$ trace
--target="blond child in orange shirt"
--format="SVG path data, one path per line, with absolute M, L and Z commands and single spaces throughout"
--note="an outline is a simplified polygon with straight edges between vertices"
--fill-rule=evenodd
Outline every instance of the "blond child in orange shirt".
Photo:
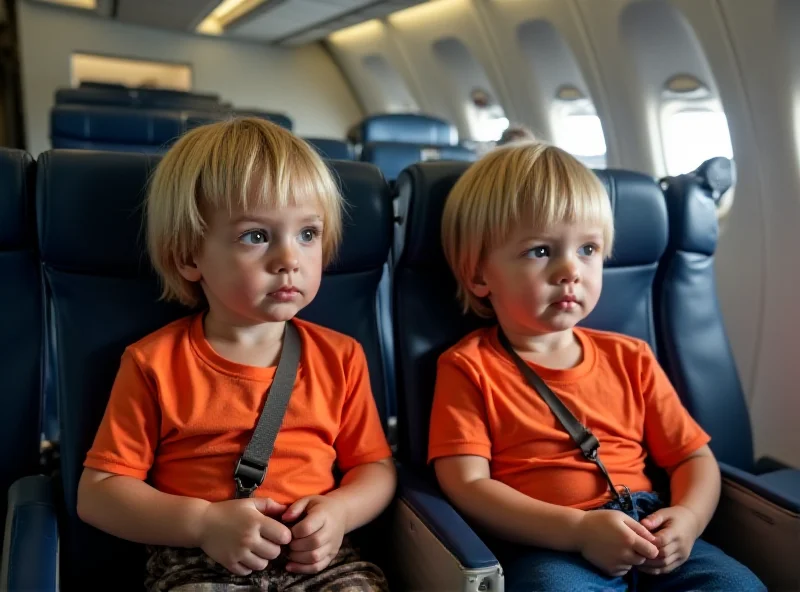
M 764 590 L 753 572 L 699 538 L 717 506 L 721 478 L 705 432 L 690 418 L 646 342 L 619 334 L 576 327 L 595 307 L 601 292 L 604 256 L 611 254 L 614 230 L 609 198 L 598 178 L 568 153 L 545 144 L 528 141 L 500 147 L 470 167 L 453 188 L 443 211 L 442 238 L 445 254 L 457 280 L 463 309 L 498 321 L 494 327 L 474 331 L 440 357 L 430 426 L 429 457 L 443 491 L 475 525 L 487 533 L 505 571 L 507 591 L 665 590 Z M 542 397 L 531 387 L 520 369 L 533 369 L 601 443 L 600 456 L 612 483 L 583 454 Z M 659 495 L 644 469 L 648 457 L 669 474 L 669 494 Z
M 390 503 L 396 484 L 395 471 L 370 387 L 364 351 L 354 339 L 294 317 L 317 295 L 323 267 L 334 254 L 342 233 L 342 198 L 327 168 L 314 150 L 288 131 L 260 119 L 238 119 L 197 128 L 180 139 L 163 158 L 153 178 L 146 203 L 149 254 L 163 284 L 163 297 L 201 308 L 201 312 L 172 323 L 126 348 L 102 423 L 87 457 L 78 492 L 78 513 L 83 520 L 115 536 L 148 545 L 147 589 L 226 589 L 228 584 L 246 586 L 232 589 L 351 590 L 375 591 L 389 589 L 380 568 L 361 560 L 345 535 L 377 517 Z M 288 321 L 295 324 L 302 346 L 297 376 L 263 484 L 249 498 L 235 499 L 234 467 L 251 438 L 276 370 Z M 333 473 L 335 464 L 344 473 L 338 488 Z

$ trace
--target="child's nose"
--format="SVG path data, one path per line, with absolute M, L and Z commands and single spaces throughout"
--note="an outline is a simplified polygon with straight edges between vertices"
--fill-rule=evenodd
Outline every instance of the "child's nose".
M 556 279 L 557 283 L 573 283 L 579 281 L 579 272 L 577 263 L 571 259 L 566 258 L 561 260 L 556 273 Z
M 298 258 L 294 248 L 291 245 L 285 244 L 278 245 L 269 264 L 271 272 L 277 274 L 284 273 L 297 272 L 299 264 Z

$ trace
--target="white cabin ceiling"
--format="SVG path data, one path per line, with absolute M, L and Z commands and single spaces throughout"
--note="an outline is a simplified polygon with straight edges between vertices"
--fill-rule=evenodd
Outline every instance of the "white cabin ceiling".
M 392 13 L 428 0 L 268 0 L 232 23 L 221 33 L 222 37 L 286 46 L 296 46 L 321 40 L 333 32 L 371 19 L 385 17 Z M 200 22 L 220 4 L 221 0 L 96 0 L 96 7 L 93 11 L 102 17 L 142 26 L 194 32 Z M 67 6 L 75 0 L 27 0 Z

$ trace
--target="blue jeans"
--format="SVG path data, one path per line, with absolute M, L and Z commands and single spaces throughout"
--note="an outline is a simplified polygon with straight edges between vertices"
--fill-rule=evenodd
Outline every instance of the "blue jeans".
M 628 591 L 679 592 L 692 591 L 715 592 L 759 592 L 766 591 L 764 584 L 747 568 L 714 546 L 698 538 L 687 561 L 671 573 L 657 576 L 641 573 L 635 567 L 624 577 L 608 577 L 579 554 L 506 544 L 492 545 L 505 573 L 505 589 L 509 592 L 573 592 Z M 633 508 L 625 513 L 638 521 L 666 505 L 656 493 L 638 492 L 632 494 Z M 601 508 L 623 511 L 618 502 L 612 501 Z

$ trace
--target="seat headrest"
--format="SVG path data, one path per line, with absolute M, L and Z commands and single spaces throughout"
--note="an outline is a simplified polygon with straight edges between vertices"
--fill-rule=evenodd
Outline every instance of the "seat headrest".
M 302 138 L 313 147 L 324 158 L 342 160 L 354 160 L 354 151 L 352 145 L 345 141 L 341 140 L 326 138 L 320 138 L 307 137 Z
M 428 115 L 396 113 L 375 115 L 364 119 L 353 131 L 354 135 L 353 141 L 357 143 L 380 142 L 400 142 L 441 146 L 450 146 L 457 145 L 459 140 L 457 128 L 446 120 Z
M 34 174 L 35 164 L 31 155 L 22 150 L 6 148 L 0 148 L 0 251 L 7 250 L 15 250 L 34 246 L 35 229 L 34 224 L 34 206 L 31 194 L 35 184 Z
M 611 203 L 614 216 L 615 236 L 611 258 L 606 262 L 605 267 L 625 267 L 657 263 L 666 249 L 668 238 L 666 219 L 667 215 L 663 194 L 658 184 L 652 177 L 631 171 L 608 169 L 594 171 L 606 187 Z
M 422 144 L 394 142 L 371 142 L 364 145 L 361 154 L 361 160 L 375 164 L 383 173 L 386 178 L 392 181 L 396 179 L 404 168 L 414 163 L 437 160 L 472 161 L 476 159 L 476 154 L 470 149 L 460 146 L 433 146 Z
M 369 269 L 377 269 L 382 267 L 388 258 L 392 237 L 391 232 L 393 216 L 393 209 L 388 187 L 380 171 L 374 166 L 367 163 L 330 159 L 327 163 L 340 186 L 346 204 L 343 219 L 343 239 L 337 255 L 326 271 L 332 274 L 351 273 Z
M 219 96 L 211 94 L 198 94 L 162 89 L 145 89 L 94 87 L 82 87 L 77 89 L 69 88 L 58 89 L 55 94 L 55 101 L 56 105 L 67 104 L 121 106 L 129 106 L 171 109 L 212 109 L 219 106 Z
M 615 220 L 615 239 L 612 255 L 605 267 L 623 267 L 657 262 L 665 250 L 667 243 L 666 208 L 660 188 L 651 177 L 633 172 L 616 170 L 594 171 L 604 184 L 609 195 Z M 409 204 L 403 223 L 406 232 L 402 256 L 404 266 L 437 266 L 446 264 L 441 242 L 441 219 L 446 199 L 453 186 L 468 167 L 469 163 L 439 162 L 429 162 L 412 165 L 397 180 L 398 199 Z M 426 196 L 426 199 L 406 200 L 409 195 Z
M 243 117 L 252 117 L 264 119 L 282 127 L 288 130 L 293 130 L 293 120 L 283 113 L 271 112 L 254 109 L 233 109 L 228 111 L 232 116 Z
M 50 150 L 39 157 L 37 189 L 41 259 L 51 267 L 89 274 L 129 277 L 143 276 L 151 272 L 145 249 L 144 214 L 143 203 L 151 175 L 160 160 L 159 156 L 88 151 Z M 386 185 L 379 171 L 370 164 L 342 161 L 329 161 L 334 176 L 341 184 L 343 195 L 348 204 L 344 218 L 344 238 L 335 261 L 327 271 L 334 274 L 353 272 L 381 267 L 388 257 L 391 235 L 386 229 L 391 228 L 392 208 Z
M 161 145 L 172 142 L 183 133 L 185 116 L 180 112 L 138 109 L 132 109 L 121 107 L 69 105 L 56 105 L 51 111 L 51 137 L 97 142 L 112 142 L 122 144 L 151 145 Z
M 664 193 L 669 215 L 669 250 L 674 251 L 684 251 L 704 254 L 710 256 L 715 253 L 719 236 L 719 229 L 715 202 L 709 194 L 701 188 L 696 178 L 691 175 L 683 175 L 668 179 Z
M 38 159 L 37 192 L 38 227 L 41 258 L 46 265 L 63 270 L 88 274 L 124 277 L 135 277 L 147 275 L 150 269 L 146 255 L 143 219 L 143 205 L 147 183 L 161 157 L 154 155 L 128 154 L 82 150 L 53 150 L 42 153 Z

